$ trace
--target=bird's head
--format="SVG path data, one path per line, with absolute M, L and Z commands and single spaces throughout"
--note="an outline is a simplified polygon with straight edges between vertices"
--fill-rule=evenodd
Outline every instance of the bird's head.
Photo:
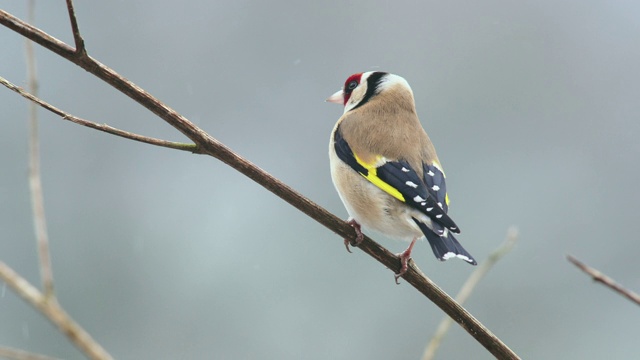
M 405 95 L 408 93 L 413 104 L 413 94 L 409 85 L 405 79 L 397 75 L 384 72 L 372 72 L 357 73 L 348 77 L 344 84 L 344 87 L 325 100 L 328 102 L 336 103 L 344 105 L 344 113 L 350 111 L 363 105 L 372 99 L 381 95 L 390 95 L 395 94 L 399 95 Z M 400 96 L 397 98 L 405 98 L 404 96 Z M 389 101 L 394 100 L 391 96 Z

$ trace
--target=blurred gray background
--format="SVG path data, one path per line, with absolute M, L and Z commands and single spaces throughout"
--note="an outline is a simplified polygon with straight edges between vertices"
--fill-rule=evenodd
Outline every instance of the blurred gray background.
M 136 1 L 77 2 L 78 19 L 90 54 L 161 99 L 228 146 L 340 217 L 347 217 L 329 177 L 327 147 L 330 131 L 343 109 L 323 102 L 354 72 L 385 70 L 405 77 L 413 88 L 421 121 L 433 139 L 446 170 L 452 205 L 450 213 L 463 230 L 459 239 L 480 262 L 501 243 L 510 224 L 519 226 L 521 236 L 515 249 L 493 269 L 468 301 L 466 308 L 525 359 L 628 359 L 636 357 L 640 308 L 590 280 L 564 259 L 570 253 L 636 291 L 640 290 L 639 254 L 640 108 L 640 4 L 630 1 L 591 2 L 577 1 L 394 2 L 206 1 Z M 396 286 L 391 272 L 358 250 L 348 255 L 340 238 L 216 159 L 136 143 L 75 125 L 41 111 L 42 170 L 57 293 L 62 306 L 118 359 L 418 359 L 444 313 L 404 282 Z M 0 258 L 37 285 L 39 280 L 27 180 L 26 101 L 3 87 L 0 91 L 3 129 L 0 133 Z M 66 60 L 36 46 L 41 98 L 75 115 L 150 136 L 183 142 L 183 136 L 135 103 Z M 83 356 L 41 316 L 0 283 L 0 344 L 78 360 Z M 454 295 L 473 269 L 462 261 L 437 262 L 425 241 L 414 250 L 415 262 L 446 291 Z M 0 74 L 21 86 L 26 84 L 23 38 L 2 26 L 0 30 Z M 35 25 L 69 43 L 73 42 L 63 0 L 38 2 Z M 489 359 L 493 357 L 456 325 L 440 348 L 439 359 Z M 2 8 L 25 20 L 25 5 L 18 1 L 2 1 Z M 390 251 L 399 252 L 407 245 L 374 235 Z

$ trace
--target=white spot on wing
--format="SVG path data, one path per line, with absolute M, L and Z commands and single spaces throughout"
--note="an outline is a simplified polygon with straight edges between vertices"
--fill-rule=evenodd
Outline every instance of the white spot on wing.
M 407 181 L 405 184 L 408 186 L 415 188 L 416 188 L 419 186 L 411 181 Z
M 423 198 L 418 195 L 417 195 L 412 199 L 416 202 L 422 202 L 427 200 Z
M 435 185 L 431 188 L 435 191 L 441 190 L 439 189 L 441 188 L 437 185 Z
M 474 261 L 470 259 L 470 258 L 466 256 L 461 254 L 457 254 L 453 252 L 447 252 L 442 256 L 442 260 L 447 260 L 451 258 L 456 257 L 471 263 Z
M 433 210 L 433 207 L 430 207 L 426 208 L 426 211 L 429 212 Z
M 444 176 L 444 172 L 440 166 L 439 163 L 435 162 L 431 165 L 434 167 L 438 170 L 443 173 Z
M 443 206 L 441 202 L 436 203 L 440 206 L 439 207 L 443 209 Z
M 454 257 L 458 256 L 454 253 L 452 252 L 448 252 L 446 253 L 442 256 L 442 260 L 447 260 L 453 257 Z
M 436 214 L 436 218 L 440 219 L 441 218 L 444 216 L 442 214 L 438 214 L 437 216 Z
M 410 172 L 410 170 L 404 167 L 403 167 L 400 169 L 404 172 Z
M 433 171 L 429 170 L 427 174 L 428 175 L 433 177 L 435 174 Z

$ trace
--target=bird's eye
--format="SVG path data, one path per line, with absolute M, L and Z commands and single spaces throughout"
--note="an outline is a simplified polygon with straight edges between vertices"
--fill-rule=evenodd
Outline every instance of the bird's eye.
M 358 85 L 358 82 L 356 80 L 352 80 L 352 81 L 348 83 L 347 88 L 347 90 L 351 91 L 355 89 Z

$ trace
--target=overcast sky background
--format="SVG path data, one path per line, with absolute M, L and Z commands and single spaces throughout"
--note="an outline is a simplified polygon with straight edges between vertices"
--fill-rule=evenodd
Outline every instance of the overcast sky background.
M 632 1 L 587 2 L 581 1 L 388 2 L 384 1 L 197 1 L 134 1 L 77 2 L 77 15 L 89 54 L 149 91 L 234 150 L 340 217 L 347 216 L 330 180 L 327 151 L 329 133 L 343 109 L 323 102 L 354 72 L 385 70 L 405 77 L 413 88 L 420 118 L 434 142 L 446 170 L 451 203 L 450 213 L 463 231 L 458 238 L 480 263 L 502 241 L 509 225 L 518 225 L 521 235 L 517 247 L 486 276 L 465 307 L 524 359 L 627 359 L 636 357 L 640 308 L 590 280 L 564 259 L 570 253 L 639 292 L 640 172 L 640 4 Z M 213 158 L 144 145 L 71 124 L 41 110 L 42 170 L 56 289 L 61 305 L 117 359 L 418 359 L 444 313 L 402 280 L 398 287 L 391 272 L 361 252 L 346 253 L 341 239 L 270 193 Z M 26 101 L 6 89 L 0 89 L 0 258 L 37 285 L 39 280 L 28 189 Z M 101 81 L 41 47 L 36 47 L 41 98 L 72 114 L 134 132 L 176 141 L 186 140 L 177 131 Z M 56 329 L 6 287 L 0 284 L 0 344 L 68 359 L 84 358 Z M 474 268 L 461 261 L 437 262 L 425 241 L 414 249 L 414 261 L 449 294 L 455 294 Z M 0 75 L 20 85 L 26 84 L 23 38 L 2 26 L 0 30 Z M 73 43 L 63 0 L 37 2 L 36 25 L 69 44 Z M 491 355 L 457 325 L 443 342 L 438 359 L 492 359 Z M 24 2 L 0 1 L 0 7 L 26 20 Z M 373 233 L 375 239 L 396 253 L 407 246 Z

